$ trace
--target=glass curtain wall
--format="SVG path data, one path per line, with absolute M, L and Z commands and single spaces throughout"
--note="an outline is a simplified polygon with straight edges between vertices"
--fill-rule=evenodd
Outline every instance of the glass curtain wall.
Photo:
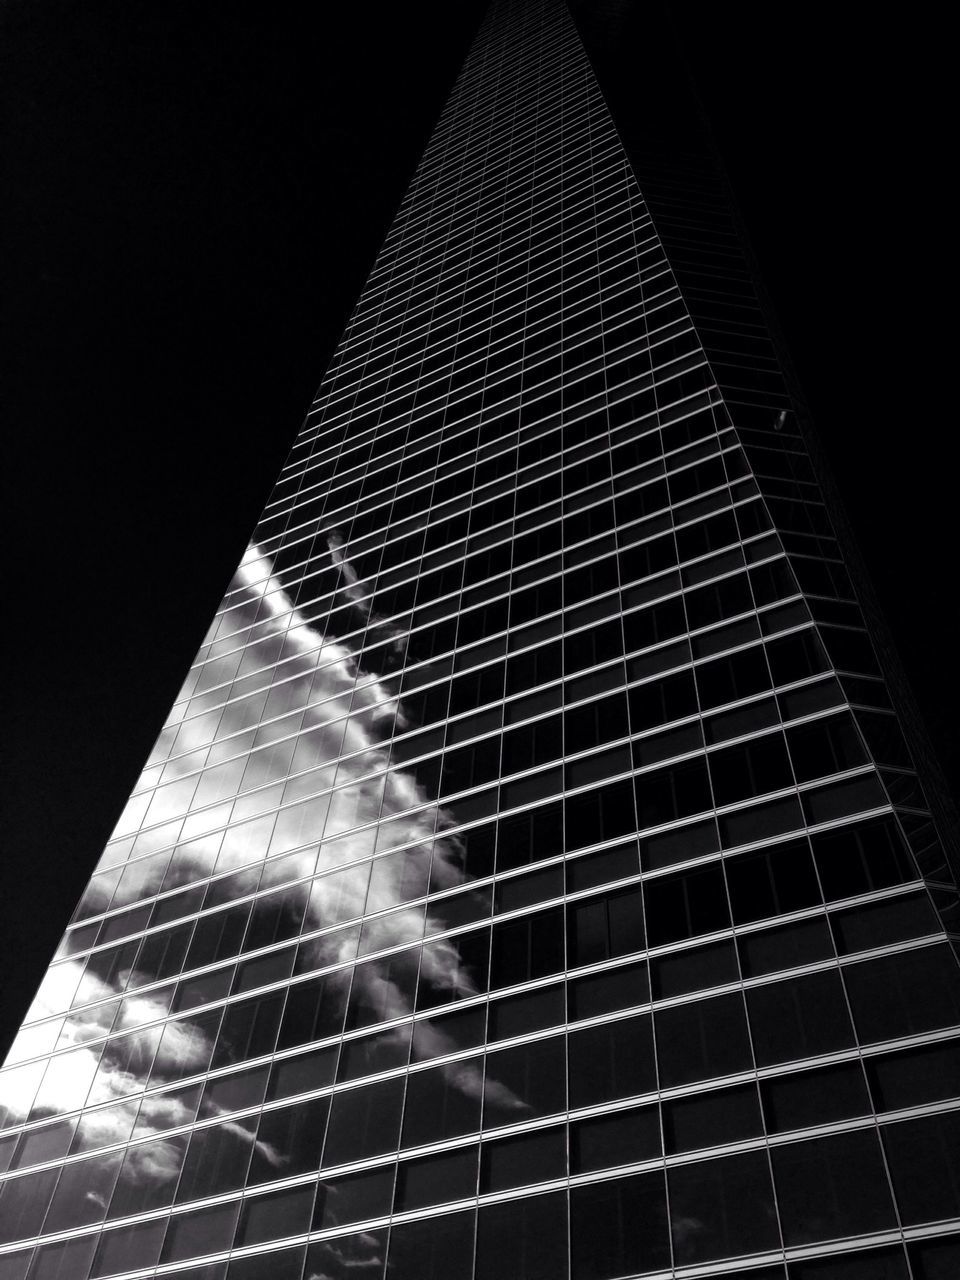
M 238 571 L 0 1073 L 0 1280 L 170 1276 L 172 1280 L 533 1280 L 748 1276 L 758 1280 L 932 1280 L 960 1269 L 960 982 L 950 933 L 957 895 L 735 241 L 715 220 L 712 189 L 661 165 L 645 201 L 567 10 L 559 0 L 496 0 L 484 22 Z

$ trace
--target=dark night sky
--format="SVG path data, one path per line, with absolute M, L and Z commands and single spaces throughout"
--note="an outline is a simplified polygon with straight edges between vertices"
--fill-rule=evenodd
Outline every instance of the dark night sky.
M 4 718 L 3 1030 L 18 1023 L 101 847 L 123 804 L 244 546 L 458 68 L 484 5 L 472 0 L 416 0 L 404 6 L 131 5 L 125 0 L 8 0 L 0 16 L 0 96 L 12 138 L 4 198 L 5 400 L 7 674 Z M 907 83 L 930 33 L 862 26 L 833 6 L 673 4 L 669 5 L 876 587 L 946 767 L 956 780 L 960 753 L 945 673 L 954 630 L 950 555 L 954 527 L 947 461 L 945 344 L 932 328 L 946 218 L 935 126 L 943 105 Z M 658 54 L 645 38 L 642 3 L 599 3 L 628 78 Z

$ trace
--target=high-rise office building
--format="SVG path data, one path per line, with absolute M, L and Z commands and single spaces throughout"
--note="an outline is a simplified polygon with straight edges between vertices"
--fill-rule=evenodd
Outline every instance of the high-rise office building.
M 695 138 L 682 153 L 657 141 L 628 159 L 562 0 L 494 0 L 251 543 L 0 1074 L 0 1280 L 167 1275 L 184 1280 L 538 1280 L 745 1276 L 758 1280 L 934 1280 L 960 1271 L 960 982 L 954 951 L 957 888 L 849 573 L 808 450 L 801 404 L 789 387 L 709 157 Z

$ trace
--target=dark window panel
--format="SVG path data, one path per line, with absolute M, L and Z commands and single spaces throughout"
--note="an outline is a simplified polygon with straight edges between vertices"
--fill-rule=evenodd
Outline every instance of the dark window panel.
M 497 827 L 497 871 L 504 871 L 559 854 L 563 851 L 562 804 L 558 801 L 500 821 Z
M 858 1034 L 863 1044 L 960 1024 L 960 977 L 953 952 L 946 946 L 933 946 L 844 966 L 844 977 Z
M 831 913 L 830 921 L 838 951 L 841 955 L 883 946 L 902 940 L 940 933 L 942 926 L 926 893 L 915 893 L 877 903 L 864 904 L 858 907 Z
M 565 1046 L 563 1035 L 525 1044 L 488 1055 L 485 1060 L 484 1101 L 483 1125 L 485 1129 L 562 1111 L 566 1107 Z
M 738 744 L 712 752 L 708 757 L 716 805 L 723 806 L 789 787 L 793 780 L 782 734 L 773 733 L 746 743 Z
M 570 1107 L 578 1108 L 649 1092 L 657 1086 L 651 1019 L 647 1014 L 570 1033 L 569 1041 Z
M 745 808 L 722 816 L 719 820 L 719 828 L 722 842 L 725 848 L 763 840 L 770 840 L 803 827 L 804 823 L 800 805 L 795 797 L 790 796 Z
M 832 1052 L 853 1045 L 854 1038 L 839 973 L 828 971 L 808 975 L 750 989 L 747 993 L 747 1004 L 755 1054 L 760 1066 Z
M 491 966 L 491 985 L 492 989 L 545 976 L 564 968 L 563 910 L 560 906 L 494 925 Z
M 635 875 L 639 870 L 638 850 L 635 841 L 614 848 L 601 850 L 583 857 L 567 861 L 564 866 L 568 892 L 574 893 L 592 888 L 602 884 Z
M 337 1046 L 331 1046 L 274 1062 L 271 1072 L 266 1097 L 271 1101 L 305 1092 L 331 1084 L 335 1074 L 337 1058 Z
M 683 861 L 715 852 L 720 847 L 716 820 L 711 818 L 704 821 L 690 824 L 679 829 L 645 837 L 640 840 L 641 867 L 645 870 L 655 870 Z
M 752 649 L 744 649 L 725 658 L 714 658 L 713 662 L 702 663 L 696 668 L 696 683 L 700 696 L 700 705 L 705 710 L 758 694 L 771 687 L 771 674 L 768 670 L 762 644 Z
M 740 978 L 734 941 L 728 940 L 688 949 L 659 957 L 651 961 L 651 979 L 654 997 L 660 999 L 736 982 Z
M 238 1121 L 195 1130 L 192 1135 L 175 1197 L 178 1203 L 220 1194 L 242 1188 L 246 1179 L 257 1116 Z
M 696 714 L 698 709 L 693 673 L 689 671 L 682 671 L 663 679 L 632 687 L 628 692 L 631 728 L 635 734 L 662 724 Z
M 277 1048 L 283 1049 L 338 1034 L 342 1030 L 350 979 L 349 971 L 339 971 L 290 986 L 280 1028 Z
M 960 1268 L 960 1236 L 955 1234 L 947 1237 L 918 1241 L 907 1246 L 914 1280 L 953 1280 Z
M 571 1280 L 612 1280 L 616 1277 L 670 1267 L 670 1249 L 663 1173 L 655 1172 L 573 1188 L 570 1197 Z
M 738 948 L 744 977 L 756 977 L 782 969 L 787 969 L 833 957 L 834 950 L 828 925 L 823 916 L 743 935 L 738 940 Z
M 235 1258 L 231 1260 L 227 1274 L 227 1280 L 262 1280 L 264 1264 L 269 1267 L 269 1280 L 301 1280 L 305 1249 L 302 1244 L 288 1248 L 272 1251 L 267 1255 L 255 1255 L 245 1258 Z M 185 1276 L 181 1280 L 209 1280 L 204 1276 Z
M 657 1057 L 661 1087 L 665 1088 L 711 1077 L 718 1077 L 751 1068 L 753 1064 L 742 998 L 739 994 L 730 994 L 705 1001 L 659 1010 L 656 1015 Z
M 173 1262 L 220 1251 L 230 1247 L 240 1209 L 240 1201 L 234 1201 L 171 1217 L 161 1255 L 161 1263 Z
M 300 1235 L 308 1230 L 311 1219 L 315 1190 L 312 1185 L 285 1189 L 258 1196 L 251 1196 L 244 1200 L 234 1244 L 237 1248 Z
M 488 1038 L 491 1042 L 510 1038 L 563 1023 L 565 1019 L 564 985 L 560 983 L 552 986 L 492 1001 L 490 1005 L 489 1028 Z
M 443 1066 L 413 1072 L 408 1076 L 403 1121 L 402 1148 L 410 1148 L 462 1135 L 479 1129 L 482 1086 L 482 1058 L 459 1061 L 454 1068 Z
M 780 1245 L 768 1163 L 765 1152 L 753 1151 L 742 1154 L 672 1168 L 668 1174 L 671 1226 L 676 1264 L 685 1265 L 776 1248 Z
M 818 720 L 794 727 L 786 732 L 794 769 L 798 782 L 803 782 L 856 767 L 868 760 L 851 716 L 847 715 Z
M 227 1006 L 211 1064 L 214 1068 L 272 1052 L 276 1044 L 285 995 L 285 991 L 277 991 L 267 995 L 246 1000 Z
M 508 1276 L 523 1276 L 525 1280 L 565 1280 L 569 1273 L 567 1255 L 567 1201 L 564 1193 L 552 1193 L 481 1207 L 478 1217 L 475 1280 L 502 1280 Z
M 906 1227 L 960 1216 L 960 1113 L 951 1112 L 937 1116 L 929 1116 L 885 1126 L 881 1130 L 902 1221 Z
M 395 1150 L 398 1143 L 404 1091 L 404 1079 L 392 1079 L 348 1090 L 333 1096 L 322 1162 L 324 1167 L 361 1159 Z
M 478 1151 L 476 1147 L 469 1147 L 400 1163 L 394 1205 L 394 1212 L 404 1212 L 432 1205 L 437 1205 L 472 1197 L 476 1194 Z
M 881 818 L 871 821 L 851 824 L 812 836 L 813 851 L 827 901 L 868 892 L 919 878 L 892 818 Z
M 774 1147 L 771 1151 L 784 1243 L 790 1247 L 894 1228 L 897 1222 L 876 1132 L 868 1129 Z
M 908 1049 L 893 1053 L 871 1056 L 864 1060 L 872 1095 L 878 1111 L 889 1111 L 960 1097 L 960 1039 Z
M 636 830 L 633 788 L 628 780 L 593 789 L 564 800 L 565 846 L 567 851 L 621 836 Z
M 630 1109 L 584 1119 L 570 1124 L 570 1157 L 572 1174 L 585 1173 L 649 1159 L 658 1159 L 662 1153 L 659 1109 L 656 1105 Z
M 386 1274 L 389 1280 L 447 1280 L 471 1274 L 474 1254 L 475 1212 L 471 1211 L 393 1225 L 391 1232 Z M 359 1270 L 354 1273 L 367 1280 L 367 1270 Z M 325 1276 L 331 1274 L 326 1270 L 320 1273 Z
M 757 1090 L 754 1085 L 740 1085 L 733 1088 L 706 1092 L 697 1096 L 679 1099 L 663 1104 L 664 1137 L 667 1153 L 672 1154 L 731 1143 L 763 1135 L 763 1127 Z
M 583 965 L 596 963 L 643 949 L 644 943 L 642 897 L 641 888 L 637 886 L 580 900 L 567 907 L 568 968 L 574 968 Z
M 645 886 L 647 926 L 650 946 L 657 946 L 730 927 L 730 918 L 722 871 L 718 864 L 709 867 L 650 880 Z
M 483 1043 L 486 1017 L 484 1007 L 472 1007 L 416 1021 L 413 1026 L 412 1061 L 424 1061 L 458 1050 L 473 1048 Z
M 507 1189 L 565 1177 L 567 1172 L 567 1140 L 566 1125 L 484 1143 L 481 1153 L 480 1193 L 503 1191 Z
M 726 860 L 724 864 L 735 923 L 744 924 L 770 916 L 779 915 L 820 904 L 821 898 L 809 847 L 805 840 L 783 842 L 768 849 Z
M 638 776 L 635 781 L 640 827 L 660 825 L 710 809 L 712 802 L 706 761 L 701 758 Z
M 797 1072 L 761 1081 L 760 1090 L 768 1130 L 773 1133 L 805 1128 L 869 1114 L 871 1110 L 860 1063 L 853 1061 L 807 1071 Z

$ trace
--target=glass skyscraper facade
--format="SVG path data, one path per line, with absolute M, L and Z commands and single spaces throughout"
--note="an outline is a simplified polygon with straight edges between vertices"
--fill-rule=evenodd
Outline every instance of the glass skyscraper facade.
M 608 1280 L 632 1276 L 817 1280 L 945 1280 L 960 1273 L 960 995 L 956 884 L 819 484 L 798 413 L 717 180 L 694 144 L 681 156 L 656 146 L 629 161 L 562 0 L 494 0 L 249 547 L 0 1074 L 0 1280 L 169 1276 L 181 1280 Z

